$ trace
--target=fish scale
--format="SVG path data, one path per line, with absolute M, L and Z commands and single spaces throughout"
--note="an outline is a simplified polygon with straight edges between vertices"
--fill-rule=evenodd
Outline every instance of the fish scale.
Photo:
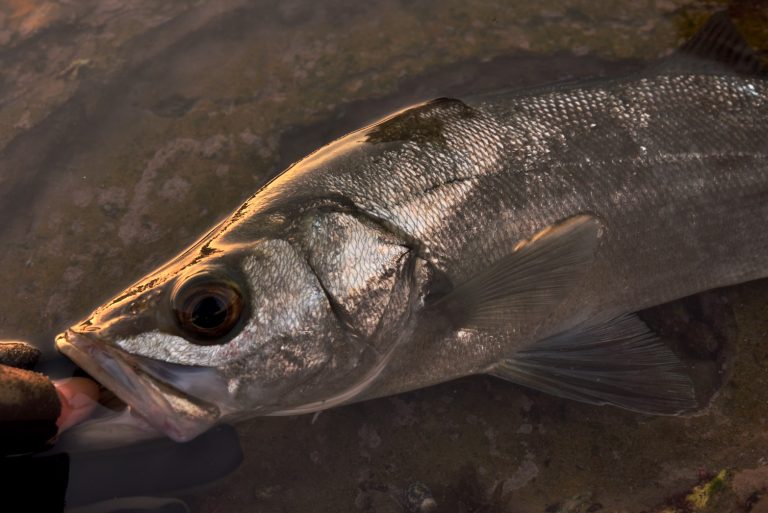
M 768 276 L 768 235 L 759 227 L 768 216 L 768 147 L 762 134 L 768 133 L 768 88 L 762 79 L 707 75 L 686 75 L 622 82 L 596 93 L 579 89 L 575 101 L 558 101 L 555 97 L 572 95 L 568 90 L 530 97 L 516 94 L 466 102 L 485 115 L 496 120 L 501 131 L 517 139 L 506 143 L 508 162 L 504 169 L 490 176 L 481 176 L 462 193 L 463 202 L 417 235 L 449 274 L 459 282 L 509 251 L 509 245 L 556 221 L 581 212 L 595 212 L 607 225 L 602 254 L 579 295 L 553 315 L 555 324 L 576 311 L 636 311 L 700 291 Z M 398 386 L 391 387 L 382 379 L 382 389 L 370 391 L 374 397 L 443 381 L 448 367 L 457 376 L 475 373 L 510 352 L 507 339 L 486 340 L 481 358 L 471 341 L 415 344 L 405 359 L 393 361 L 386 374 L 397 377 Z M 623 124 L 627 111 L 648 120 L 640 126 Z M 621 115 L 615 116 L 615 105 L 606 99 L 624 97 Z M 406 218 L 388 218 L 407 227 L 413 224 Z M 421 212 L 417 200 L 410 212 Z

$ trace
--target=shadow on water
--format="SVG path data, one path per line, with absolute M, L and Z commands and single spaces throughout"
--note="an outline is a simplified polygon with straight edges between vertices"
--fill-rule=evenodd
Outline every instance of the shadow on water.
M 514 55 L 497 57 L 484 62 L 475 60 L 453 64 L 449 67 L 437 70 L 425 76 L 410 77 L 400 83 L 395 94 L 373 99 L 366 99 L 342 105 L 327 120 L 307 126 L 289 127 L 280 138 L 280 157 L 278 169 L 282 169 L 306 155 L 309 148 L 317 148 L 355 129 L 363 127 L 405 107 L 440 97 L 464 98 L 484 93 L 508 89 L 522 89 L 535 86 L 595 77 L 617 77 L 640 71 L 644 65 L 642 61 L 629 59 L 619 60 L 610 60 L 587 56 L 578 56 L 565 52 L 555 55 L 542 56 L 520 51 Z
M 0 336 L 30 339 L 47 352 L 46 371 L 69 372 L 51 349 L 53 336 L 138 277 L 183 248 L 283 168 L 327 142 L 410 104 L 441 96 L 458 97 L 586 77 L 613 77 L 641 70 L 644 59 L 671 51 L 689 24 L 718 5 L 669 0 L 655 10 L 586 8 L 575 2 L 544 2 L 535 8 L 478 2 L 473 11 L 457 5 L 329 2 L 321 6 L 299 1 L 248 4 L 234 1 L 202 7 L 175 1 L 162 8 L 139 3 L 132 9 L 107 1 L 73 12 L 41 1 L 37 28 L 24 32 L 23 17 L 1 14 L 0 39 L 11 36 L 0 54 L 7 72 L 0 85 L 0 239 L 2 243 L 0 289 L 14 292 L 0 299 Z M 257 419 L 236 427 L 240 442 L 227 427 L 185 448 L 163 441 L 107 452 L 71 455 L 69 505 L 72 511 L 176 511 L 178 502 L 114 503 L 80 509 L 115 496 L 177 495 L 194 511 L 410 511 L 406 497 L 415 482 L 426 482 L 441 511 L 661 511 L 665 502 L 712 478 L 722 468 L 755 468 L 766 441 L 760 432 L 768 413 L 755 393 L 768 384 L 760 371 L 768 353 L 759 343 L 766 333 L 765 282 L 701 295 L 645 312 L 646 320 L 669 338 L 700 372 L 703 398 L 717 392 L 726 353 L 730 354 L 726 375 L 740 377 L 725 387 L 712 410 L 690 420 L 656 419 L 559 400 L 486 377 L 469 378 L 398 396 L 340 408 L 311 417 Z M 413 23 L 413 18 L 437 20 L 432 24 Z M 757 483 L 768 487 L 764 471 Z M 189 488 L 218 481 L 194 492 Z

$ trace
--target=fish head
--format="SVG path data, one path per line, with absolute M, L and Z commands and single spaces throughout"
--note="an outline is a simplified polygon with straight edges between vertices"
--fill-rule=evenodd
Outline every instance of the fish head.
M 205 239 L 95 310 L 88 318 L 57 336 L 57 347 L 156 428 L 178 442 L 194 438 L 221 419 L 316 411 L 345 402 L 357 395 L 381 371 L 392 349 L 392 332 L 403 329 L 400 322 L 411 302 L 408 249 L 370 223 L 348 213 L 322 211 L 305 212 L 278 236 L 218 234 Z

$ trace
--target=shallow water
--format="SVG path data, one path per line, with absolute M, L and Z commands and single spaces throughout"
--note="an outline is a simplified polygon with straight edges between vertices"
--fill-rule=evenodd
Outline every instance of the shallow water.
M 140 276 L 179 251 L 288 164 L 335 137 L 412 103 L 440 96 L 459 96 L 576 78 L 627 74 L 676 48 L 721 3 L 686 0 L 603 2 L 466 2 L 226 1 L 213 3 L 85 1 L 73 4 L 26 0 L 0 4 L 0 239 L 3 249 L 0 258 L 0 337 L 31 340 L 47 353 L 43 369 L 62 376 L 72 370 L 53 350 L 52 337 Z M 403 491 L 418 480 L 432 489 L 440 511 L 644 511 L 686 506 L 687 493 L 725 468 L 732 470 L 727 487 L 716 499 L 736 508 L 758 500 L 768 483 L 763 426 L 768 416 L 764 370 L 768 285 L 763 282 L 712 293 L 649 315 L 668 327 L 695 318 L 709 343 L 697 358 L 716 363 L 727 359 L 728 382 L 706 413 L 689 419 L 651 418 L 554 399 L 489 378 L 471 378 L 396 397 L 354 405 L 308 417 L 258 419 L 237 426 L 245 460 L 238 470 L 201 490 L 190 490 L 230 469 L 237 455 L 229 437 L 211 439 L 212 448 L 222 447 L 221 461 L 200 456 L 212 475 L 190 476 L 183 472 L 203 449 L 180 456 L 169 443 L 104 455 L 73 456 L 70 507 L 115 496 L 168 495 L 181 498 L 195 511 L 402 511 Z M 738 2 L 731 7 L 751 43 L 766 49 L 768 10 L 755 2 Z M 135 474 L 157 466 L 176 478 L 149 485 Z M 122 487 L 89 486 L 92 469 L 110 472 Z

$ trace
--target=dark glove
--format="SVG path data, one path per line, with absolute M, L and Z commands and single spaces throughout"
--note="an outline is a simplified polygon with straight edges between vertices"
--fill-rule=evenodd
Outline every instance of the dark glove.
M 74 395 L 84 390 L 83 384 L 65 380 L 57 381 L 59 392 L 49 378 L 28 369 L 35 365 L 40 353 L 28 344 L 0 342 L 0 446 L 4 450 L 0 455 L 0 510 L 10 502 L 24 506 L 18 511 L 33 511 L 37 513 L 60 513 L 64 508 L 65 501 L 73 513 L 81 506 L 88 512 L 140 511 L 150 513 L 165 513 L 187 511 L 185 504 L 177 499 L 149 500 L 147 495 L 166 495 L 176 490 L 186 490 L 219 479 L 239 467 L 243 457 L 236 431 L 228 426 L 218 426 L 188 443 L 178 444 L 166 439 L 158 439 L 134 445 L 128 450 L 124 447 L 100 451 L 85 451 L 72 454 L 50 451 L 44 454 L 26 454 L 50 447 L 58 430 L 57 422 L 63 426 L 81 417 L 86 408 L 80 408 Z
M 23 342 L 4 342 L 0 343 L 0 479 L 4 503 L 20 500 L 28 511 L 38 511 L 42 513 L 52 513 L 62 511 L 64 507 L 64 500 L 68 477 L 69 462 L 66 453 L 47 458 L 35 458 L 28 456 L 8 456 L 40 451 L 49 448 L 58 431 L 57 420 L 61 411 L 61 404 L 54 384 L 44 375 L 29 370 L 37 363 L 40 353 L 37 349 Z
M 38 360 L 40 352 L 35 348 L 22 342 L 0 342 L 0 455 L 27 453 L 46 449 L 58 431 L 56 422 L 61 412 L 61 404 L 55 386 L 46 376 L 30 370 Z

